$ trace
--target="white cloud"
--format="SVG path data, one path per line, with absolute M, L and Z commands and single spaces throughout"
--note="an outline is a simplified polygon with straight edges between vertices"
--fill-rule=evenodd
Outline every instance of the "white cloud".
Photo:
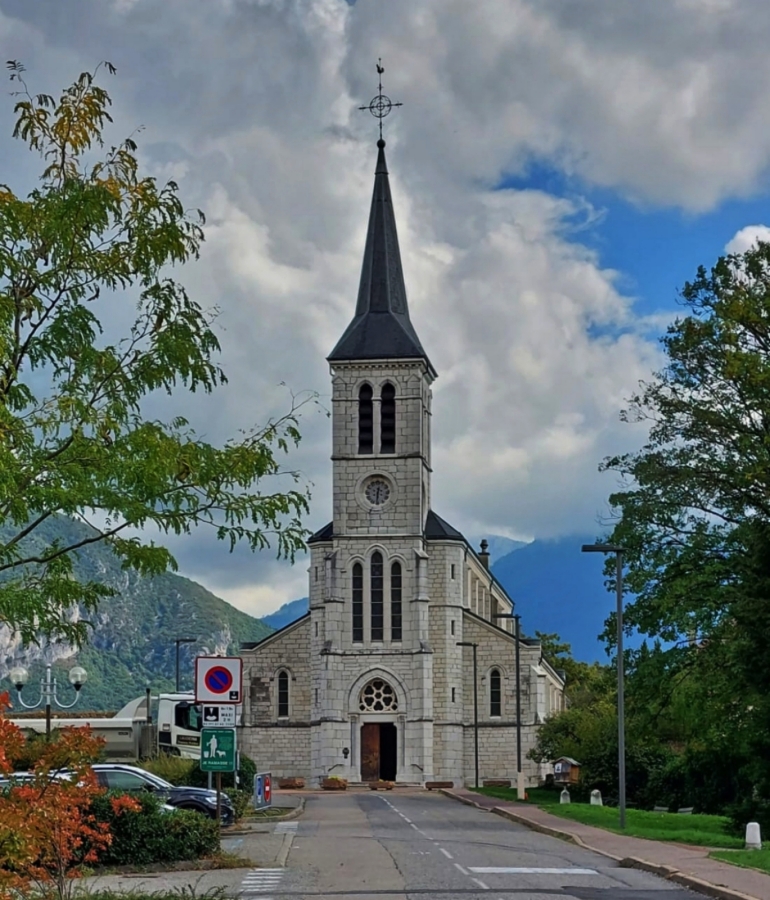
M 339 0 L 112 0 L 38 0 L 33 4 L 0 0 L 0 33 L 8 54 L 26 61 L 32 90 L 54 91 L 103 57 L 118 65 L 118 79 L 104 79 L 115 100 L 113 141 L 145 125 L 138 137 L 143 162 L 160 177 L 178 178 L 185 204 L 203 206 L 210 218 L 202 260 L 179 273 L 195 299 L 223 310 L 219 322 L 229 386 L 210 398 L 179 396 L 172 406 L 214 440 L 286 408 L 279 382 L 329 395 L 326 355 L 353 314 L 374 166 L 374 121 L 360 107 L 377 91 L 373 60 L 384 57 L 387 93 L 406 104 L 387 120 L 388 156 L 413 321 L 436 368 L 434 491 L 436 509 L 467 531 L 547 537 L 591 528 L 612 485 L 595 471 L 602 456 L 638 445 L 642 436 L 616 416 L 627 395 L 660 362 L 653 333 L 666 313 L 637 318 L 614 273 L 582 241 L 596 214 L 587 203 L 534 191 L 493 191 L 493 187 L 534 160 L 647 203 L 700 211 L 761 185 L 770 155 L 770 108 L 765 101 L 770 80 L 770 8 L 765 0 L 645 3 L 634 0 L 485 0 L 480 4 L 459 0 L 359 0 L 352 8 Z M 185 573 L 251 611 L 262 611 L 303 593 L 305 559 L 293 571 L 242 551 L 230 556 L 209 534 L 171 543 Z M 303 418 L 304 444 L 289 461 L 316 484 L 310 526 L 321 527 L 330 516 L 330 421 L 316 412 Z M 31 163 L 14 148 L 7 155 L 11 100 L 3 108 L 4 180 L 28 179 Z
M 766 242 L 770 241 L 770 227 L 762 225 L 750 225 L 743 228 L 738 231 L 725 246 L 725 252 L 729 254 L 741 254 L 746 252 L 760 240 Z

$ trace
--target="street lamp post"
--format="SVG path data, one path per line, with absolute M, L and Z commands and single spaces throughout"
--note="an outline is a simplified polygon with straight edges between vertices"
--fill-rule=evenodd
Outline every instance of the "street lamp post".
M 591 544 L 582 546 L 582 552 L 614 553 L 616 557 L 617 641 L 618 743 L 619 812 L 619 824 L 621 828 L 625 828 L 626 822 L 626 779 L 625 760 L 624 685 L 623 630 L 623 554 L 627 551 L 621 546 L 606 544 Z
M 479 786 L 479 731 L 478 708 L 477 656 L 477 651 L 478 643 L 464 641 L 462 642 L 457 642 L 457 646 L 466 647 L 471 647 L 473 651 L 473 671 L 474 693 L 474 744 L 475 766 L 475 786 L 477 790 Z
M 180 693 L 180 645 L 183 644 L 194 643 L 198 640 L 195 638 L 176 638 L 174 642 L 176 646 L 176 656 L 175 679 L 176 692 Z
M 71 703 L 64 703 L 59 699 L 57 691 L 57 681 L 52 675 L 52 668 L 50 664 L 46 666 L 45 675 L 40 682 L 40 698 L 33 703 L 27 703 L 22 696 L 23 689 L 28 682 L 30 675 L 27 669 L 21 666 L 13 668 L 9 674 L 9 678 L 17 690 L 17 697 L 20 705 L 27 709 L 33 709 L 44 703 L 45 707 L 46 731 L 46 740 L 50 742 L 51 732 L 51 717 L 52 703 L 63 709 L 71 708 L 78 702 L 80 691 L 87 679 L 87 671 L 78 665 L 69 670 L 69 680 L 75 691 L 75 697 Z
M 512 618 L 515 622 L 515 637 L 516 641 L 515 650 L 516 707 L 516 731 L 517 753 L 517 797 L 520 801 L 525 799 L 526 792 L 522 764 L 521 717 L 520 650 L 520 642 L 521 638 L 520 629 L 520 615 L 512 613 L 497 614 L 494 618 Z

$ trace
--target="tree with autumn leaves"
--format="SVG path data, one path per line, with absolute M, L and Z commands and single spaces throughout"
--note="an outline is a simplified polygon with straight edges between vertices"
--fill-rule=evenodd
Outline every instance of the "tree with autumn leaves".
M 30 887 L 53 890 L 60 899 L 69 896 L 69 888 L 84 866 L 95 864 L 113 840 L 107 825 L 97 820 L 91 809 L 93 799 L 102 792 L 89 765 L 99 756 L 104 741 L 92 736 L 89 728 L 65 728 L 55 741 L 36 743 L 30 779 L 0 790 L 0 900 L 11 900 Z M 0 776 L 11 774 L 14 761 L 25 752 L 25 737 L 17 726 L 3 716 L 8 704 L 8 695 L 0 695 Z M 125 796 L 110 799 L 115 815 L 138 812 L 140 805 L 135 799 Z

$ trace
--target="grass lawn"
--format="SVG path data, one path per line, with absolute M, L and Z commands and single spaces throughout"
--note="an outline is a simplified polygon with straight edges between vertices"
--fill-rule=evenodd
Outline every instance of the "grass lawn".
M 560 804 L 557 792 L 534 789 L 528 791 L 530 802 L 557 816 L 630 836 L 662 841 L 674 841 L 687 844 L 719 848 L 744 848 L 744 838 L 726 833 L 725 827 L 729 820 L 725 817 L 708 815 L 685 815 L 628 809 L 626 827 L 622 832 L 618 824 L 618 809 L 613 807 L 598 807 L 583 803 Z M 516 800 L 515 789 L 482 788 L 478 792 L 501 799 Z
M 770 849 L 752 851 L 742 850 L 731 851 L 721 850 L 710 853 L 710 857 L 736 865 L 743 867 L 756 869 L 770 874 Z
M 282 816 L 284 816 L 293 811 L 294 808 L 269 807 L 259 810 L 250 810 L 244 815 L 243 819 L 247 820 L 271 818 Z

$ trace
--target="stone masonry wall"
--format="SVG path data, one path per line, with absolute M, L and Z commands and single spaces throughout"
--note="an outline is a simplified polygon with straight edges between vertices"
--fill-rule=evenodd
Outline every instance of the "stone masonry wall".
M 271 771 L 275 777 L 298 776 L 309 778 L 311 769 L 310 752 L 310 708 L 311 704 L 310 649 L 310 621 L 306 618 L 263 642 L 255 650 L 242 651 L 246 688 L 242 722 L 239 737 L 241 749 L 255 760 L 260 771 Z M 278 673 L 284 669 L 289 675 L 289 717 L 278 719 Z

